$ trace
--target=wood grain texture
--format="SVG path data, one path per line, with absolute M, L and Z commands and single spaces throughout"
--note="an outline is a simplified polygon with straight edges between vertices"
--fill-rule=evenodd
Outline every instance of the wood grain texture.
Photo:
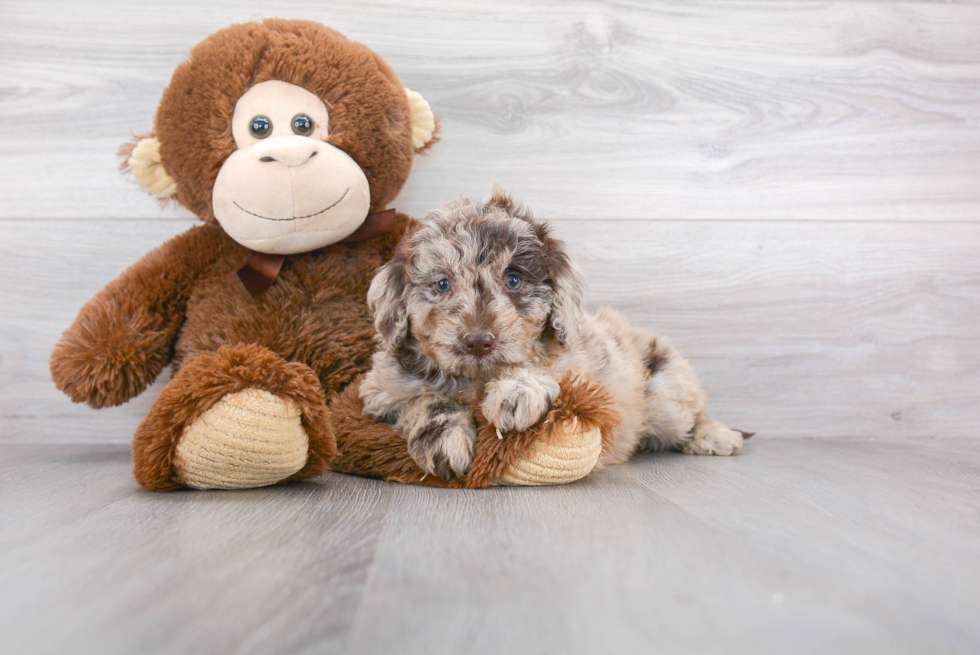
M 331 474 L 314 484 L 241 492 L 195 492 L 157 495 L 139 490 L 129 476 L 129 455 L 122 445 L 0 445 L 0 631 L 9 652 L 170 653 L 597 653 L 973 653 L 980 649 L 980 523 L 975 500 L 980 490 L 980 440 L 774 440 L 756 439 L 736 458 L 646 456 L 565 487 L 447 491 L 397 485 Z
M 133 133 L 146 132 L 170 74 L 197 41 L 227 24 L 270 15 L 319 20 L 374 48 L 391 63 L 406 84 L 421 91 L 442 118 L 443 140 L 429 157 L 421 158 L 396 206 L 417 215 L 460 194 L 484 195 L 495 181 L 520 194 L 544 216 L 564 218 L 659 218 L 977 220 L 980 160 L 980 7 L 972 3 L 743 1 L 639 2 L 602 0 L 472 3 L 432 0 L 409 3 L 389 1 L 243 1 L 228 5 L 185 0 L 161 2 L 39 0 L 5 5 L 0 29 L 0 218 L 85 218 L 186 217 L 185 213 L 163 210 L 117 174 L 114 152 Z
M 162 495 L 140 490 L 132 479 L 128 449 L 118 446 L 43 446 L 41 451 L 13 448 L 3 450 L 0 490 L 4 511 L 0 521 L 0 615 L 5 651 L 31 653 L 70 651 L 84 653 L 184 652 L 209 653 L 295 653 L 313 641 L 324 652 L 339 652 L 358 607 L 393 488 L 339 475 L 319 483 L 264 489 L 243 494 L 179 493 Z
M 980 336 L 975 325 L 980 313 L 980 225 L 973 223 L 892 223 L 734 222 L 584 220 L 555 222 L 557 235 L 565 239 L 592 282 L 591 303 L 613 305 L 639 326 L 665 334 L 696 366 L 708 393 L 712 414 L 730 425 L 776 437 L 972 437 L 980 420 Z M 53 387 L 46 361 L 52 346 L 85 301 L 145 252 L 192 223 L 147 220 L 93 221 L 0 221 L 0 266 L 5 282 L 0 291 L 0 439 L 128 441 L 161 384 L 124 407 L 99 411 L 72 404 Z

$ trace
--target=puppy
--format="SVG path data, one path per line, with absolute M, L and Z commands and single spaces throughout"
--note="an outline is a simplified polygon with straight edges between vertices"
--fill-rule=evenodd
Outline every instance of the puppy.
M 379 347 L 360 390 L 366 414 L 390 423 L 406 438 L 410 454 L 425 472 L 447 478 L 465 475 L 473 459 L 476 433 L 468 403 L 476 399 L 487 419 L 502 432 L 523 431 L 544 417 L 559 392 L 558 381 L 567 370 L 604 385 L 614 398 L 623 423 L 616 429 L 612 448 L 601 457 L 600 464 L 620 463 L 637 450 L 677 449 L 685 453 L 729 455 L 742 448 L 743 435 L 708 417 L 705 395 L 691 365 L 659 337 L 630 325 L 610 308 L 587 313 L 583 308 L 586 286 L 580 271 L 571 263 L 563 243 L 551 237 L 548 225 L 534 220 L 530 212 L 498 189 L 483 203 L 462 197 L 431 213 L 403 237 L 392 260 L 379 270 L 369 289 L 368 304 L 374 313 Z

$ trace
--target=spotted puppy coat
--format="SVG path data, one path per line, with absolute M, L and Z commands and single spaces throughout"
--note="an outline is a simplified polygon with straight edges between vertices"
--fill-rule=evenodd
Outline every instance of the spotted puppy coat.
M 379 346 L 360 391 L 365 411 L 374 418 L 390 422 L 405 437 L 411 455 L 424 471 L 445 478 L 465 475 L 473 459 L 476 431 L 468 404 L 476 399 L 488 420 L 502 433 L 527 429 L 542 418 L 560 391 L 558 381 L 567 370 L 605 386 L 614 398 L 622 421 L 599 464 L 620 463 L 638 450 L 676 449 L 686 453 L 729 455 L 742 448 L 743 435 L 708 417 L 705 395 L 691 365 L 660 337 L 634 327 L 612 310 L 584 311 L 585 281 L 569 259 L 564 243 L 550 236 L 549 227 L 499 189 L 484 203 L 462 197 L 433 212 L 403 237 L 392 260 L 380 269 L 369 288 L 368 303 L 374 313 Z

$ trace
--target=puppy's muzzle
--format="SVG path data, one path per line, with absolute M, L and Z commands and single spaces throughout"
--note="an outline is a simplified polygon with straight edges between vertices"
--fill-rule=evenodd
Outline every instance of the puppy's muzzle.
M 494 349 L 495 341 L 494 335 L 487 333 L 481 333 L 477 334 L 470 334 L 464 337 L 463 342 L 465 348 L 468 354 L 479 358 L 488 355 Z

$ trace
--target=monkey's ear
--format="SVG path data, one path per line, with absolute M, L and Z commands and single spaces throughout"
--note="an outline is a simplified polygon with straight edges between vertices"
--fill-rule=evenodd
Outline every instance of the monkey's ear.
M 438 131 L 438 122 L 429 104 L 418 92 L 405 88 L 411 114 L 413 147 L 417 153 L 423 152 L 433 145 L 439 140 L 437 136 Z
M 159 140 L 151 134 L 144 137 L 137 137 L 122 146 L 118 154 L 125 159 L 119 168 L 122 172 L 132 174 L 138 184 L 148 193 L 162 199 L 169 199 L 175 195 L 177 188 L 176 182 L 167 174 L 162 162 Z
M 383 350 L 390 352 L 399 346 L 408 335 L 408 322 L 405 293 L 407 284 L 404 258 L 397 254 L 393 259 L 379 269 L 368 290 L 367 301 L 369 307 L 374 315 L 379 344 Z

